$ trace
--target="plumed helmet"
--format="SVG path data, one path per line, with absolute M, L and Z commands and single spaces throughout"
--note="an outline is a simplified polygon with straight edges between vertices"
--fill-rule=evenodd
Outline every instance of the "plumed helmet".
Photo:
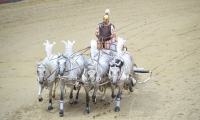
M 103 21 L 109 21 L 109 16 L 107 14 L 103 16 Z
M 105 12 L 105 14 L 109 15 L 110 13 L 110 9 L 106 9 Z
M 104 22 L 105 21 L 109 21 L 109 18 L 110 10 L 108 9 L 105 10 L 105 15 L 103 17 Z

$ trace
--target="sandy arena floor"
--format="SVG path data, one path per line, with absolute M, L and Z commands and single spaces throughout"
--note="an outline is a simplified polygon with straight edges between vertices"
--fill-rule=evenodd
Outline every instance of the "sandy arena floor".
M 102 119 L 109 120 L 113 119 L 146 120 L 199 120 L 200 118 L 200 56 L 200 0 L 25 0 L 13 3 L 0 4 L 0 101 L 0 120 L 15 119 L 23 120 L 34 119 L 38 120 L 42 119 L 64 119 L 73 120 Z M 121 103 L 121 112 L 114 112 L 115 102 L 110 98 L 111 92 L 110 88 L 107 90 L 105 102 L 99 102 L 101 93 L 98 91 L 98 103 L 94 104 L 90 101 L 91 113 L 88 115 L 84 115 L 85 105 L 85 91 L 81 89 L 78 105 L 70 105 L 68 101 L 69 99 L 69 88 L 65 96 L 64 111 L 65 113 L 63 118 L 59 118 L 59 105 L 60 91 L 58 86 L 56 93 L 56 97 L 53 101 L 54 110 L 50 111 L 47 110 L 48 102 L 48 90 L 44 89 L 43 94 L 44 102 L 38 102 L 38 85 L 36 71 L 36 61 L 41 62 L 46 56 L 45 49 L 43 44 L 47 39 L 51 42 L 57 42 L 53 49 L 53 53 L 64 52 L 64 45 L 60 40 L 76 40 L 73 50 L 74 52 L 87 47 L 90 45 L 90 40 L 95 39 L 94 31 L 97 24 L 101 22 L 104 12 L 108 7 L 111 11 L 110 22 L 115 25 L 117 32 L 117 36 L 127 40 L 126 45 L 129 51 L 133 56 L 137 66 L 152 70 L 153 75 L 151 80 L 143 84 L 136 84 L 133 94 L 126 91 L 124 91 Z M 143 78 L 148 77 L 148 74 L 141 74 Z

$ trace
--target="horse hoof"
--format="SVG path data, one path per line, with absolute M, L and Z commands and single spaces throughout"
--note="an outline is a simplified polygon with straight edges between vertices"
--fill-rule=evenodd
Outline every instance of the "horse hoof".
M 116 95 L 112 95 L 110 96 L 114 99 L 116 99 Z
M 133 92 L 133 89 L 129 89 L 130 92 Z
M 97 103 L 96 96 L 92 96 L 93 102 L 95 105 Z
M 93 99 L 93 103 L 96 104 L 97 102 L 97 100 L 95 99 Z
M 72 100 L 69 101 L 70 104 L 74 104 L 74 101 Z
M 115 108 L 115 112 L 119 112 L 120 111 L 120 107 L 116 106 Z
M 78 101 L 74 101 L 75 106 L 77 103 L 78 105 Z
M 74 85 L 74 90 L 78 90 L 77 89 Z
M 43 100 L 43 98 L 38 98 L 39 102 L 42 102 Z
M 90 111 L 89 110 L 85 110 L 84 113 L 86 115 L 90 113 Z
M 100 102 L 104 102 L 105 100 L 106 99 L 101 99 Z
M 52 110 L 54 108 L 52 106 L 48 106 L 48 110 Z
M 59 113 L 61 118 L 62 116 L 63 118 L 64 114 L 63 109 L 62 111 L 61 109 Z

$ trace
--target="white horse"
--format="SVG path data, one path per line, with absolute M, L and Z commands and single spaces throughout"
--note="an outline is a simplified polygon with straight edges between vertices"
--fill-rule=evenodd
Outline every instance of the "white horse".
M 115 58 L 111 61 L 110 62 L 109 78 L 111 81 L 111 83 L 112 95 L 111 95 L 113 99 L 117 100 L 115 110 L 115 112 L 119 112 L 120 110 L 120 104 L 121 96 L 124 85 L 124 83 L 130 83 L 130 88 L 129 88 L 132 93 L 132 86 L 136 83 L 136 79 L 138 79 L 136 74 L 135 74 L 133 70 L 134 64 L 132 55 L 128 52 L 126 51 L 122 51 L 122 48 L 124 44 L 126 41 L 119 37 L 118 39 L 117 50 L 118 55 L 114 57 Z M 114 93 L 114 90 L 116 85 L 119 87 L 117 97 Z
M 76 88 L 75 84 L 76 86 L 77 81 L 80 81 L 81 76 L 83 72 L 85 59 L 83 55 L 79 53 L 72 53 L 72 48 L 75 41 L 71 42 L 68 39 L 68 43 L 64 42 L 66 41 L 61 41 L 65 43 L 65 47 L 66 51 L 64 55 L 59 55 L 58 60 L 59 70 L 59 74 L 61 79 L 60 80 L 60 88 L 61 92 L 60 103 L 60 116 L 61 118 L 64 114 L 64 97 L 65 84 L 70 87 L 70 99 L 69 103 L 72 104 L 77 104 L 77 102 L 79 91 L 81 86 L 79 86 L 77 87 L 78 89 L 75 102 L 73 99 L 73 89 L 77 89 Z
M 53 109 L 52 104 L 52 98 L 56 97 L 55 96 L 56 84 L 58 80 L 57 75 L 58 75 L 57 56 L 58 55 L 53 55 L 51 54 L 53 45 L 55 44 L 55 42 L 52 44 L 51 45 L 47 39 L 45 44 L 44 42 L 44 44 L 46 48 L 45 51 L 46 49 L 47 56 L 41 63 L 37 62 L 36 61 L 37 65 L 37 71 L 39 86 L 38 99 L 41 103 L 43 99 L 42 96 L 42 91 L 46 86 L 49 90 L 49 103 L 48 110 L 52 110 Z M 55 83 L 54 89 L 52 92 L 53 87 L 53 83 Z M 53 91 L 53 96 L 52 94 Z
M 97 101 L 96 98 L 96 94 L 99 88 L 99 87 L 103 87 L 100 85 L 104 84 L 104 89 L 102 88 L 104 93 L 101 99 L 101 100 L 105 100 L 105 93 L 107 85 L 109 78 L 108 80 L 109 65 L 109 61 L 111 58 L 110 56 L 112 51 L 110 50 L 98 50 L 97 47 L 97 41 L 95 40 L 91 40 L 91 59 L 87 61 L 84 68 L 84 72 L 82 76 L 82 81 L 84 85 L 86 94 L 86 109 L 84 112 L 84 114 L 88 114 L 90 113 L 89 100 L 90 102 L 89 96 L 89 92 L 87 88 L 87 86 L 91 86 L 94 87 L 94 91 L 92 96 L 93 102 L 94 103 L 98 102 Z

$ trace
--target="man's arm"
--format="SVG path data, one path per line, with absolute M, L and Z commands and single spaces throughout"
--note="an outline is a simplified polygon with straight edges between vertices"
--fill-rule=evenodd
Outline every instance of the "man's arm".
M 116 38 L 116 32 L 115 28 L 113 24 L 111 24 L 111 36 L 109 37 L 114 38 Z
M 99 39 L 99 25 L 98 25 L 95 30 L 95 34 L 98 39 Z

